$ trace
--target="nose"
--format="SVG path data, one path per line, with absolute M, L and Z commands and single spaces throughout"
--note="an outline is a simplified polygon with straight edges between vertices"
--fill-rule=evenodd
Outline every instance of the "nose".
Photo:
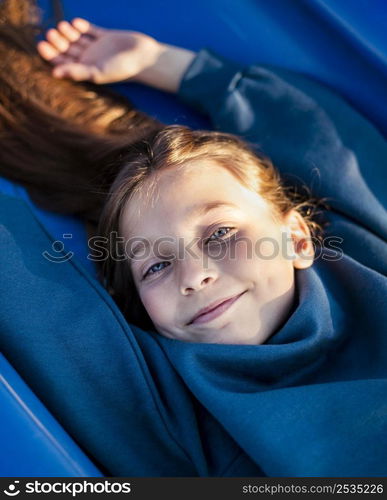
M 217 270 L 213 265 L 209 266 L 205 265 L 200 258 L 189 257 L 184 259 L 181 263 L 180 278 L 179 288 L 182 295 L 187 295 L 196 291 L 198 291 L 216 281 L 217 277 Z

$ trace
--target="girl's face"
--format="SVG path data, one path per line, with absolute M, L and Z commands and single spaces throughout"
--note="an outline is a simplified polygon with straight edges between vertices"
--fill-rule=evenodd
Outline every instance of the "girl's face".
M 308 239 L 309 231 L 302 217 L 294 209 L 280 221 L 266 200 L 240 183 L 230 171 L 212 161 L 192 163 L 158 173 L 156 192 L 151 201 L 138 195 L 128 202 L 122 215 L 120 232 L 128 240 L 127 253 L 136 252 L 129 262 L 140 298 L 158 332 L 166 337 L 190 342 L 240 344 L 262 344 L 277 330 L 290 314 L 295 298 L 294 269 L 309 267 L 313 259 L 313 247 Z M 303 243 L 302 257 L 294 252 Z

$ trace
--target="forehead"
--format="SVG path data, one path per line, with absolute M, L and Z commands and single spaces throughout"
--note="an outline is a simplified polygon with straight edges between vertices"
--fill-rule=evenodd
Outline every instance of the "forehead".
M 145 183 L 142 190 L 126 203 L 121 218 L 121 232 L 126 236 L 132 236 L 147 233 L 146 228 L 153 226 L 169 226 L 179 222 L 189 222 L 213 209 L 220 208 L 225 209 L 235 207 L 243 209 L 252 204 L 257 206 L 266 207 L 266 203 L 261 196 L 245 187 L 230 170 L 212 161 L 206 161 L 187 164 L 157 172 L 149 183 Z

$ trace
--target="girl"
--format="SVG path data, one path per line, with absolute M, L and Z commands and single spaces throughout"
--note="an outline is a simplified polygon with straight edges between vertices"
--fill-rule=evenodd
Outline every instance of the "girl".
M 142 239 L 144 257 L 134 259 L 128 244 L 121 243 L 120 254 L 125 251 L 132 262 L 111 255 L 104 264 L 105 277 L 131 321 L 143 327 L 154 328 L 166 337 L 196 342 L 244 343 L 261 344 L 288 318 L 295 305 L 294 269 L 306 269 L 312 265 L 314 251 L 308 226 L 300 211 L 305 205 L 298 206 L 290 199 L 270 163 L 258 157 L 240 140 L 228 134 L 192 131 L 179 127 L 167 127 L 120 157 L 119 173 L 113 185 L 101 221 L 100 229 L 105 238 L 117 231 L 126 241 Z M 177 92 L 188 69 L 188 81 L 183 81 L 181 92 L 186 93 L 200 66 L 220 64 L 211 54 L 202 55 L 193 62 L 194 54 L 190 51 L 161 43 L 141 33 L 107 30 L 92 25 L 86 20 L 78 18 L 71 23 L 64 21 L 47 33 L 47 40 L 38 44 L 39 53 L 54 65 L 53 74 L 59 78 L 66 77 L 103 83 L 129 79 L 150 85 L 170 92 Z M 230 85 L 228 102 L 241 94 L 242 102 L 228 103 L 226 126 L 262 143 L 262 136 L 256 135 L 257 121 L 252 107 L 260 89 L 244 90 L 244 74 L 237 73 Z M 317 137 L 302 137 L 312 143 L 332 133 L 325 117 L 311 102 L 303 102 L 290 92 L 283 92 L 283 97 L 294 103 L 291 118 L 300 130 L 309 117 L 319 120 L 321 128 Z M 321 167 L 322 158 L 313 165 L 314 157 L 293 169 L 305 179 Z M 196 252 L 192 259 L 178 255 L 177 244 L 189 245 L 196 236 Z M 245 81 L 259 81 L 268 75 L 253 69 Z M 210 111 L 217 117 L 223 97 L 211 103 Z M 235 68 L 222 60 L 223 70 L 229 79 Z M 220 241 L 223 246 L 222 258 L 211 259 L 210 254 L 219 249 Z M 174 260 L 158 260 L 163 253 L 174 256 Z M 319 173 L 326 185 L 327 180 L 324 167 Z M 332 189 L 330 185 L 327 193 L 317 187 L 317 194 L 329 194 Z M 205 207 L 214 205 L 210 218 Z M 154 244 L 166 238 L 162 249 Z M 339 201 L 337 195 L 332 201 L 334 207 Z M 208 100 L 208 96 L 199 95 L 200 100 Z M 302 103 L 306 109 L 295 111 Z M 210 68 L 216 77 L 220 71 Z M 293 133 L 297 136 L 304 134 L 301 130 Z M 284 132 L 277 125 L 276 133 Z M 209 86 L 204 93 L 212 93 Z M 358 189 L 363 187 L 360 177 Z M 262 253 L 261 243 L 267 247 Z
M 118 176 L 114 183 L 101 220 L 100 230 L 106 238 L 118 231 L 126 240 L 141 238 L 146 241 L 147 255 L 128 262 L 113 255 L 103 264 L 107 282 L 130 321 L 145 328 L 153 328 L 167 337 L 196 342 L 241 343 L 261 344 L 286 320 L 295 304 L 294 268 L 306 268 L 312 264 L 313 248 L 308 227 L 299 210 L 286 194 L 272 165 L 256 156 L 242 141 L 230 135 L 211 132 L 194 132 L 181 127 L 167 127 L 121 157 Z M 186 50 L 160 44 L 144 34 L 102 30 L 82 19 L 75 19 L 72 24 L 64 21 L 47 33 L 47 40 L 38 44 L 41 55 L 55 64 L 53 74 L 58 77 L 69 76 L 75 79 L 89 79 L 101 83 L 130 78 L 170 91 L 176 91 L 183 74 L 193 58 L 193 54 Z M 196 248 L 207 238 L 212 242 L 190 259 L 185 256 L 176 257 L 173 264 L 169 261 L 157 262 L 154 240 L 151 245 L 149 234 L 158 242 L 163 238 L 171 241 L 160 250 L 175 255 L 177 245 L 187 247 L 198 236 Z M 206 270 L 202 269 L 204 255 L 208 258 L 221 241 L 228 245 L 227 254 L 212 260 Z M 241 227 L 214 227 L 214 220 L 227 216 Z M 208 210 L 199 217 L 190 219 L 190 227 L 183 231 L 191 211 L 203 210 L 212 205 L 210 220 Z M 116 250 L 132 253 L 127 244 Z M 140 193 L 151 191 L 152 195 L 141 199 Z M 201 282 L 190 284 L 187 279 Z M 207 234 L 212 226 L 213 235 Z M 255 254 L 265 252 L 260 258 Z M 214 313 L 219 320 L 213 321 Z
M 272 158 L 287 181 L 311 184 L 315 196 L 327 198 L 331 208 L 327 236 L 336 236 L 336 252 L 327 252 L 312 263 L 314 251 L 306 221 L 284 193 L 271 166 L 233 136 L 168 127 L 120 156 L 117 176 L 104 209 L 100 227 L 106 237 L 117 230 L 130 259 L 121 259 L 122 253 L 110 255 L 104 271 L 108 283 L 127 308 L 139 307 L 133 299 L 134 286 L 156 332 L 137 336 L 146 353 L 155 341 L 201 406 L 199 423 L 211 461 L 210 471 L 194 453 L 201 474 L 219 475 L 326 476 L 385 476 L 387 466 L 384 439 L 387 430 L 386 393 L 386 244 L 386 225 L 382 166 L 387 153 L 385 142 L 376 129 L 338 97 L 311 80 L 284 70 L 255 66 L 245 69 L 205 49 L 198 54 L 162 44 L 137 33 L 116 32 L 90 26 L 85 20 L 75 20 L 47 33 L 48 41 L 39 45 L 40 54 L 53 63 L 55 76 L 104 82 L 128 78 L 178 93 L 181 98 L 209 114 L 215 127 L 253 141 Z M 222 461 L 233 442 L 243 450 L 230 461 Z M 249 254 L 240 242 L 261 243 L 261 253 Z M 181 239 L 185 250 L 193 242 L 194 254 L 178 253 Z M 181 440 L 185 443 L 193 434 L 188 431 Z M 223 256 L 216 259 L 214 248 Z M 218 435 L 215 422 L 222 425 Z
M 73 406 L 62 394 L 58 410 L 82 443 L 111 471 L 121 475 L 304 476 L 384 476 L 387 469 L 384 440 L 387 422 L 385 405 L 386 371 L 384 240 L 386 235 L 382 203 L 381 169 L 386 152 L 384 141 L 375 129 L 337 97 L 319 85 L 291 72 L 255 66 L 245 69 L 206 50 L 196 54 L 147 40 L 146 49 L 141 53 L 143 36 L 96 29 L 83 21 L 59 26 L 39 48 L 42 55 L 52 61 L 60 76 L 91 77 L 102 83 L 104 70 L 117 67 L 126 70 L 119 78 L 133 78 L 178 93 L 182 99 L 209 113 L 215 126 L 227 133 L 205 133 L 174 127 L 152 132 L 131 148 L 122 148 L 112 167 L 115 179 L 100 222 L 106 238 L 116 228 L 130 260 L 118 250 L 110 255 L 105 277 L 119 299 L 132 292 L 131 279 L 157 333 L 133 327 L 128 338 L 114 334 L 107 340 L 94 334 L 112 325 L 111 315 L 99 316 L 101 309 L 90 309 L 103 322 L 86 331 L 92 338 L 84 349 L 85 335 L 65 331 L 66 360 L 74 370 L 55 364 L 55 376 L 43 378 L 51 387 L 75 391 L 81 404 Z M 313 253 L 306 221 L 283 192 L 270 165 L 228 133 L 239 133 L 270 155 L 285 177 L 312 185 L 315 196 L 328 197 L 331 208 L 329 234 L 342 237 L 343 258 L 329 252 L 311 264 Z M 42 366 L 48 366 L 57 348 L 52 343 Z M 118 441 L 112 434 L 119 429 Z M 181 239 L 184 252 L 179 256 Z M 90 350 L 94 365 L 87 357 Z

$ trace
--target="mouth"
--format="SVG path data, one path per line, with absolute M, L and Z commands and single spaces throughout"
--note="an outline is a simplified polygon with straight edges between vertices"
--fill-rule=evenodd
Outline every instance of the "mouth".
M 246 291 L 227 299 L 225 299 L 218 303 L 214 306 L 210 306 L 204 309 L 195 316 L 187 325 L 198 324 L 202 324 L 213 320 L 221 315 L 229 309 Z

